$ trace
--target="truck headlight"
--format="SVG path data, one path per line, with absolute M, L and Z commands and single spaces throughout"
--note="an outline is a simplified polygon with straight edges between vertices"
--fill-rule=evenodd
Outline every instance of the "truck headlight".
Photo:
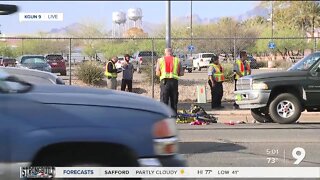
M 170 155 L 174 154 L 178 152 L 178 146 L 177 133 L 175 120 L 176 119 L 170 118 L 159 121 L 153 126 L 153 128 L 154 146 L 155 154 L 158 155 Z
M 253 90 L 267 90 L 268 89 L 268 85 L 266 83 L 260 82 L 253 82 L 252 87 Z

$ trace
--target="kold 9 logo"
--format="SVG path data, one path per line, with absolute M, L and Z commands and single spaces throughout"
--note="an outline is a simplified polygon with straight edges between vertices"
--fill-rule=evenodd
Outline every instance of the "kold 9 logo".
M 297 147 L 293 149 L 292 154 L 293 158 L 294 158 L 297 160 L 293 163 L 297 165 L 301 163 L 301 162 L 305 157 L 306 153 L 304 149 L 300 147 Z

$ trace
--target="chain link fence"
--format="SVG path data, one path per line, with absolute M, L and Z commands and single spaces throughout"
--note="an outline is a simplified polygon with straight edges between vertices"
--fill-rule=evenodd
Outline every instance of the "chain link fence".
M 67 76 L 59 76 L 70 85 L 85 85 L 76 77 L 76 72 L 79 65 L 89 61 L 95 61 L 101 68 L 105 68 L 106 63 L 114 56 L 118 56 L 121 60 L 125 54 L 131 55 L 131 60 L 136 70 L 134 74 L 133 89 L 135 93 L 142 94 L 159 99 L 158 79 L 155 75 L 155 65 L 158 58 L 163 56 L 165 47 L 165 38 L 136 38 L 132 39 L 122 38 L 69 38 L 41 37 L 37 38 L 33 37 L 7 37 L 0 39 L 0 52 L 2 57 L 16 58 L 22 55 L 33 54 L 41 55 L 54 54 L 62 55 L 65 61 L 67 73 Z M 232 81 L 232 65 L 240 50 L 246 50 L 250 56 L 252 63 L 252 68 L 275 67 L 287 68 L 307 54 L 316 51 L 320 48 L 318 44 L 318 38 L 296 37 L 251 38 L 235 37 L 225 38 L 191 38 L 176 38 L 172 38 L 172 47 L 175 55 L 181 59 L 183 65 L 186 69 L 186 76 L 181 78 L 180 85 L 180 90 L 190 90 L 190 92 L 180 92 L 182 96 L 186 96 L 186 100 L 190 97 L 195 97 L 195 86 L 206 84 L 207 78 L 207 74 L 200 71 L 206 71 L 206 64 L 207 58 L 202 58 L 198 53 L 215 53 L 226 68 L 230 81 Z M 118 90 L 120 87 L 122 74 L 119 72 L 118 81 Z M 106 88 L 105 82 L 94 86 Z M 187 49 L 192 45 L 195 48 L 192 52 Z M 275 47 L 270 48 L 270 42 L 274 43 Z

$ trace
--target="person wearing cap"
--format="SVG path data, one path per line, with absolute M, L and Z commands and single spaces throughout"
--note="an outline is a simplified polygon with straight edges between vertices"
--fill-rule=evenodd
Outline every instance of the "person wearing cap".
M 114 56 L 106 65 L 105 75 L 107 79 L 107 86 L 109 89 L 113 89 L 116 90 L 117 88 L 117 73 L 120 73 L 121 71 L 122 70 L 118 70 L 115 65 L 117 63 L 118 59 L 118 57 Z
M 170 105 L 173 110 L 177 113 L 178 95 L 178 82 L 179 76 L 183 76 L 184 74 L 180 59 L 178 57 L 174 57 L 172 53 L 172 49 L 170 48 L 166 48 L 165 51 L 165 56 L 161 58 L 158 59 L 156 67 L 156 75 L 161 78 L 160 79 L 160 101 L 168 105 L 170 100 Z
M 220 109 L 225 107 L 221 106 L 221 102 L 223 95 L 223 83 L 225 79 L 224 75 L 223 68 L 219 62 L 219 57 L 215 55 L 211 59 L 208 70 L 208 83 L 210 87 L 211 91 L 211 108 L 214 109 Z
M 251 72 L 250 61 L 248 61 L 247 52 L 243 50 L 241 51 L 240 52 L 240 58 L 237 59 L 234 64 L 234 77 L 235 91 L 237 91 L 237 80 L 242 77 L 244 76 L 251 75 Z M 234 109 L 239 109 L 239 108 L 238 104 L 234 103 Z
M 134 66 L 133 65 L 130 61 L 130 55 L 127 54 L 124 56 L 125 60 L 122 64 L 123 75 L 122 80 L 121 87 L 121 91 L 125 91 L 126 87 L 128 87 L 128 91 L 131 92 L 132 92 L 132 83 L 134 70 Z

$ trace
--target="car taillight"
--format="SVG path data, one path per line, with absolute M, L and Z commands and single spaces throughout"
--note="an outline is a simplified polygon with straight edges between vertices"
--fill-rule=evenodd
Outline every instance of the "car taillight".
M 139 62 L 142 63 L 142 57 L 139 57 Z
M 176 128 L 175 119 L 169 118 L 160 121 L 154 124 L 153 128 L 154 146 L 155 154 L 158 155 L 170 155 L 174 154 L 178 152 L 178 147 L 177 132 Z

